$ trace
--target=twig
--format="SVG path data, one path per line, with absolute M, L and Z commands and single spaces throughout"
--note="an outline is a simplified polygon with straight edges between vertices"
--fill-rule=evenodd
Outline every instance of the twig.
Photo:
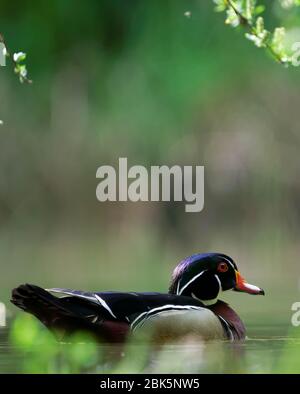
M 239 18 L 241 22 L 241 24 L 248 27 L 251 33 L 252 34 L 259 38 L 257 35 L 256 30 L 252 23 L 243 15 L 240 12 L 232 1 L 233 0 L 227 0 L 227 3 Z M 266 48 L 271 54 L 280 64 L 284 65 L 285 63 L 281 58 L 273 49 L 268 43 L 264 43 Z

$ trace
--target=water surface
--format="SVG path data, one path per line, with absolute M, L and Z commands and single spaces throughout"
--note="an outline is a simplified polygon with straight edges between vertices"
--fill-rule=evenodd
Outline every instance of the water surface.
M 292 336 L 283 326 L 272 326 L 252 326 L 248 328 L 248 336 L 245 342 L 241 343 L 217 342 L 204 343 L 191 337 L 186 337 L 179 343 L 166 345 L 158 349 L 148 345 L 132 343 L 126 347 L 115 346 L 104 344 L 100 345 L 83 342 L 78 344 L 62 343 L 34 340 L 31 345 L 26 347 L 13 344 L 10 337 L 8 328 L 1 328 L 0 333 L 0 373 L 76 373 L 80 372 L 91 373 L 111 373 L 115 372 L 128 373 L 235 373 L 300 373 L 300 337 Z

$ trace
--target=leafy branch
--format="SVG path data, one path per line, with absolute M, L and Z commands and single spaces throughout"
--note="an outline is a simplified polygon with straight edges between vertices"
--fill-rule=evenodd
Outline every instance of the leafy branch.
M 225 23 L 235 27 L 242 26 L 248 30 L 245 34 L 246 38 L 254 43 L 257 47 L 266 49 L 277 62 L 286 66 L 293 63 L 293 53 L 287 49 L 285 44 L 286 32 L 284 27 L 276 27 L 273 32 L 265 28 L 265 23 L 264 19 L 261 15 L 265 10 L 265 5 L 258 4 L 257 0 L 213 0 L 216 5 L 215 10 L 218 12 L 226 11 L 226 18 Z M 300 5 L 300 0 L 280 0 L 283 7 L 288 8 Z
M 11 61 L 14 69 L 15 74 L 18 76 L 20 82 L 23 83 L 32 83 L 32 80 L 28 78 L 28 73 L 26 64 L 24 62 L 26 59 L 26 53 L 23 52 L 19 52 L 13 53 L 12 57 L 9 51 L 2 34 L 0 34 L 0 43 L 2 43 L 3 50 L 3 56 Z

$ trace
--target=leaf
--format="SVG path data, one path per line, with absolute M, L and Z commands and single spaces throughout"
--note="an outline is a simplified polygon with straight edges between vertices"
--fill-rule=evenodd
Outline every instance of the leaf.
M 227 13 L 227 17 L 225 21 L 226 24 L 230 24 L 231 26 L 236 27 L 240 25 L 240 18 L 233 9 L 229 8 L 226 12 Z
M 255 15 L 259 15 L 263 13 L 265 10 L 265 6 L 263 5 L 259 5 L 257 6 L 256 6 L 254 11 Z
M 19 53 L 14 53 L 13 56 L 13 60 L 17 63 L 19 63 L 25 60 L 26 58 L 26 53 L 22 52 L 17 52 Z
M 213 0 L 216 5 L 215 7 L 215 11 L 218 12 L 222 12 L 226 10 L 227 5 L 227 1 L 225 0 Z
M 255 8 L 256 4 L 256 0 L 246 0 L 245 9 L 245 15 L 244 15 L 248 21 L 252 21 Z
M 264 21 L 263 17 L 258 17 L 256 21 L 256 30 L 257 34 L 259 34 L 263 32 L 264 30 Z

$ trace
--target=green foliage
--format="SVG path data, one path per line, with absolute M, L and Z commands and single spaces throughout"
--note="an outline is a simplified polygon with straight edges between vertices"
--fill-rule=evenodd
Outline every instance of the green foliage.
M 260 15 L 264 12 L 266 7 L 262 4 L 258 4 L 258 0 L 213 0 L 216 5 L 215 10 L 218 12 L 226 12 L 226 18 L 225 23 L 230 25 L 235 28 L 239 26 L 244 27 L 249 31 L 245 33 L 245 37 L 252 42 L 259 48 L 264 48 L 280 63 L 287 66 L 294 63 L 293 60 L 293 49 L 288 47 L 286 37 L 286 31 L 284 27 L 277 27 L 272 31 L 266 28 L 264 17 Z M 280 5 L 284 8 L 292 8 L 300 5 L 300 0 L 280 0 Z
M 28 79 L 27 74 L 28 74 L 26 64 L 23 63 L 26 58 L 26 54 L 22 52 L 18 52 L 13 54 L 13 60 L 15 65 L 14 70 L 15 72 L 18 76 L 21 83 L 26 82 L 32 83 L 30 82 L 32 81 Z
M 18 77 L 20 82 L 22 83 L 26 82 L 28 83 L 32 83 L 32 80 L 28 78 L 28 73 L 26 64 L 24 62 L 26 59 L 26 53 L 22 52 L 16 52 L 11 56 L 3 37 L 0 33 L 0 42 L 4 44 L 4 54 L 7 58 L 11 60 L 14 66 L 14 71 Z
M 94 368 L 101 360 L 101 352 L 98 346 L 89 335 L 80 332 L 73 335 L 70 339 L 70 343 L 64 344 L 58 343 L 50 332 L 38 322 L 38 320 L 32 316 L 27 314 L 21 314 L 13 321 L 10 333 L 10 343 L 13 347 L 18 355 L 23 354 L 26 358 L 21 358 L 21 362 L 19 367 L 22 372 L 29 373 L 67 373 L 71 372 L 76 373 L 83 371 L 89 371 Z
M 34 345 L 40 345 L 53 340 L 48 331 L 45 330 L 41 330 L 41 326 L 39 322 L 29 314 L 24 314 L 17 317 L 13 322 L 12 327 L 10 333 L 10 337 L 11 341 L 15 346 L 29 348 Z

